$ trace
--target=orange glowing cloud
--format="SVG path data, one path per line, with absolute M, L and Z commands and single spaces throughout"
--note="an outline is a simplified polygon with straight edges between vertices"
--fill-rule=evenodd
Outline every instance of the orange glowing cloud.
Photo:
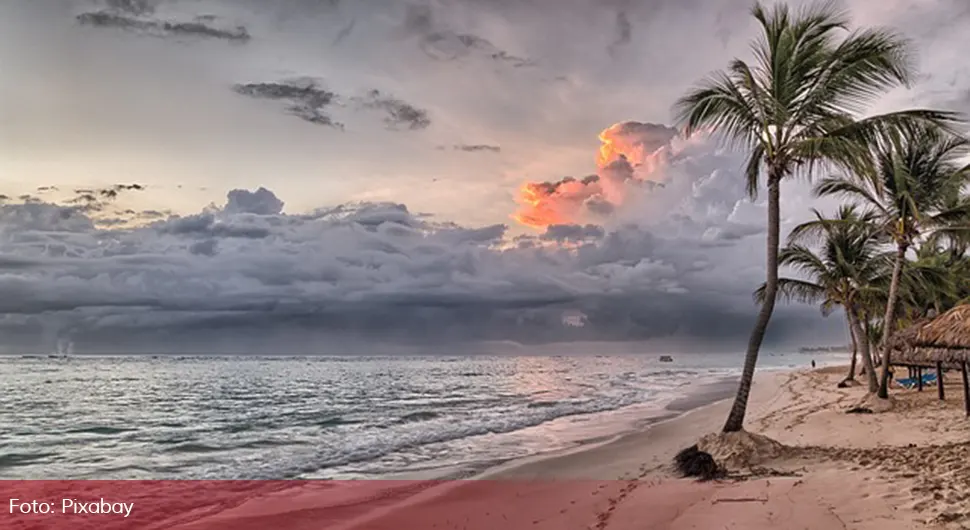
M 563 224 L 571 222 L 576 204 L 581 203 L 592 193 L 599 188 L 598 184 L 599 176 L 593 175 L 581 180 L 569 177 L 556 182 L 527 182 L 523 184 L 519 191 L 518 201 L 522 207 L 512 218 L 525 225 L 535 227 L 543 227 L 555 224 Z
M 517 199 L 521 209 L 512 217 L 518 222 L 531 227 L 541 228 L 557 224 L 581 223 L 591 218 L 601 218 L 610 214 L 623 203 L 631 188 L 631 184 L 641 184 L 647 181 L 657 181 L 663 167 L 667 163 L 671 142 L 677 135 L 677 130 L 662 125 L 634 122 L 620 122 L 606 129 L 598 135 L 601 145 L 596 155 L 597 174 L 581 179 L 567 177 L 555 182 L 526 182 L 521 186 Z

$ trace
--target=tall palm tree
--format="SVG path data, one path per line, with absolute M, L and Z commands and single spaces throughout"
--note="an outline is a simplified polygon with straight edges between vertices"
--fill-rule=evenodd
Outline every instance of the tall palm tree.
M 757 359 L 774 308 L 778 286 L 778 252 L 780 237 L 780 186 L 783 179 L 798 173 L 809 173 L 817 165 L 832 165 L 853 169 L 870 161 L 859 156 L 861 148 L 885 131 L 906 123 L 927 121 L 945 123 L 954 117 L 949 113 L 921 110 L 912 110 L 861 119 L 857 117 L 875 97 L 899 86 L 908 86 L 914 75 L 907 42 L 891 30 L 879 28 L 851 30 L 848 16 L 831 2 L 822 2 L 795 11 L 780 3 L 769 9 L 757 2 L 751 12 L 760 25 L 760 35 L 752 44 L 755 60 L 750 63 L 735 58 L 725 71 L 715 72 L 677 101 L 674 109 L 687 137 L 699 130 L 711 131 L 750 152 L 745 171 L 749 195 L 756 196 L 764 172 L 768 191 L 767 218 L 767 262 L 765 298 L 750 336 L 738 391 L 723 431 L 741 431 Z
M 962 194 L 963 187 L 970 181 L 970 167 L 960 164 L 960 159 L 970 154 L 970 140 L 933 126 L 906 126 L 872 144 L 870 170 L 827 178 L 819 182 L 814 192 L 820 196 L 840 196 L 854 201 L 873 211 L 878 229 L 891 239 L 895 248 L 894 264 L 889 286 L 880 342 L 882 358 L 878 397 L 888 398 L 888 380 L 891 361 L 887 345 L 896 327 L 901 280 L 907 252 L 917 241 L 928 237 L 939 238 L 964 232 L 970 219 L 970 202 Z
M 788 245 L 779 253 L 779 263 L 801 273 L 804 279 L 782 278 L 778 280 L 779 294 L 789 300 L 820 304 L 824 316 L 830 314 L 837 305 L 844 309 L 853 340 L 860 348 L 870 391 L 875 393 L 877 384 L 868 337 L 861 323 L 862 305 L 866 291 L 881 276 L 891 263 L 887 255 L 882 251 L 878 233 L 874 231 L 870 214 L 859 213 L 854 205 L 843 205 L 833 219 L 827 218 L 814 209 L 816 219 L 799 225 L 790 233 Z M 755 293 L 756 300 L 764 304 L 768 285 L 762 285 Z M 801 243 L 811 240 L 819 243 L 818 253 Z M 854 377 L 854 365 L 849 372 L 849 379 Z

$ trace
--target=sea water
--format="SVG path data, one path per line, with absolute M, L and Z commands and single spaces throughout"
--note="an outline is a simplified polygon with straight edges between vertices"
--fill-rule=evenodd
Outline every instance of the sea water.
M 598 356 L 308 357 L 0 357 L 0 479 L 76 478 L 81 479 L 203 479 L 366 478 L 467 475 L 501 462 L 603 440 L 676 415 L 693 406 L 732 395 L 742 358 L 740 354 L 682 354 L 662 363 L 657 355 Z M 813 358 L 822 363 L 843 359 L 844 354 L 765 354 L 760 363 L 762 369 L 806 368 Z

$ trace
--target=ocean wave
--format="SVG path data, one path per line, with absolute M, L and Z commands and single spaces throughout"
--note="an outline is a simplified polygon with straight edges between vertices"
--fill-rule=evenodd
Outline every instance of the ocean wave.
M 195 439 L 193 437 L 177 436 L 175 437 L 165 438 L 150 440 L 150 442 L 155 444 L 162 445 L 176 445 L 190 443 Z
M 222 451 L 226 448 L 201 443 L 189 442 L 188 443 L 184 443 L 165 449 L 165 452 L 182 453 L 209 453 Z
M 261 440 L 253 440 L 232 446 L 230 449 L 259 449 L 264 448 L 287 447 L 297 445 L 303 445 L 309 442 L 289 440 L 259 439 Z
M 86 427 L 80 427 L 63 431 L 67 434 L 91 434 L 104 435 L 106 436 L 137 431 L 137 429 L 133 428 L 102 426 L 88 426 Z
M 0 468 L 5 468 L 32 465 L 36 463 L 45 461 L 49 458 L 58 455 L 55 453 L 35 453 L 31 454 L 11 453 L 10 454 L 0 455 Z
M 440 417 L 440 413 L 432 411 L 420 411 L 407 414 L 400 418 L 397 423 L 406 423 L 426 421 L 432 420 Z
M 546 408 L 558 406 L 562 403 L 558 401 L 536 401 L 528 404 L 527 407 L 530 408 Z
M 376 460 L 391 454 L 420 447 L 486 435 L 503 434 L 537 426 L 564 417 L 613 411 L 628 406 L 649 401 L 649 395 L 631 393 L 623 396 L 578 402 L 552 402 L 537 408 L 523 407 L 514 411 L 498 412 L 491 416 L 476 415 L 473 421 L 464 420 L 451 416 L 444 416 L 415 425 L 409 424 L 407 429 L 390 428 L 364 436 L 343 439 L 344 445 L 335 445 L 324 447 L 310 455 L 302 455 L 289 465 L 281 468 L 258 470 L 252 477 L 240 477 L 257 479 L 286 477 L 294 478 L 320 472 L 333 467 Z
M 330 427 L 344 425 L 352 425 L 364 423 L 364 420 L 354 420 L 339 416 L 331 416 L 315 422 L 316 427 Z

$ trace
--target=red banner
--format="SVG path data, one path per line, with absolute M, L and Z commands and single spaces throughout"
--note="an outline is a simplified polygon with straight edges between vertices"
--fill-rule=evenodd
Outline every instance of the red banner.
M 469 530 L 568 529 L 602 528 L 618 501 L 638 485 L 627 481 L 544 481 L 478 480 L 472 481 L 0 481 L 0 529 L 79 529 L 129 530 L 138 529 L 231 530 L 363 529 L 374 530 L 465 529 Z

